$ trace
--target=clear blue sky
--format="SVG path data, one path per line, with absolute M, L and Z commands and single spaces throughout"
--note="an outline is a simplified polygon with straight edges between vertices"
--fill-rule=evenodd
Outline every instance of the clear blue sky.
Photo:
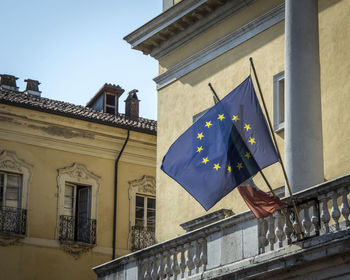
M 84 106 L 105 82 L 119 84 L 125 91 L 120 100 L 124 101 L 128 92 L 133 89 L 139 89 L 140 109 L 140 115 L 145 118 L 156 119 L 157 114 L 156 101 L 156 87 L 153 79 L 157 74 L 157 61 L 151 57 L 143 55 L 140 51 L 133 50 L 122 38 L 161 13 L 162 0 L 133 0 L 129 1 L 113 0 L 0 0 L 1 11 L 0 22 L 1 29 L 0 46 L 0 74 L 9 74 L 18 77 L 17 84 L 21 91 L 25 89 L 24 79 L 30 78 L 41 81 L 40 89 L 43 97 L 69 102 Z M 119 112 L 124 112 L 124 102 L 120 102 Z

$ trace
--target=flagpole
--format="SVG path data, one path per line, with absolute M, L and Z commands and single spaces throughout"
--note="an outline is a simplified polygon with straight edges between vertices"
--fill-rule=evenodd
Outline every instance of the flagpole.
M 254 76 L 257 83 L 258 88 L 259 92 L 263 105 L 264 109 L 267 119 L 269 127 L 278 155 L 280 159 L 280 162 L 284 176 L 289 192 L 290 196 L 296 216 L 298 224 L 300 231 L 300 232 L 304 237 L 304 233 L 302 230 L 299 213 L 298 213 L 293 196 L 290 186 L 289 182 L 285 169 L 281 156 L 277 143 L 272 127 L 271 121 L 269 116 L 263 96 L 258 78 L 256 72 L 252 57 L 250 57 L 250 63 L 253 70 Z
M 298 236 L 298 232 L 291 221 L 290 221 L 289 217 L 286 212 L 283 208 L 282 206 L 278 205 L 279 208 L 282 212 L 286 219 L 287 220 L 294 231 L 296 235 L 297 236 Z M 259 170 L 260 173 L 266 184 L 270 190 L 272 194 L 276 197 L 277 197 L 267 179 L 262 171 L 263 170 Z M 208 85 L 213 93 L 215 98 L 219 101 L 220 101 L 220 98 L 219 98 L 211 84 L 212 83 L 208 83 Z
M 219 98 L 211 84 L 212 83 L 208 83 L 208 85 L 212 91 L 212 92 L 218 101 L 220 101 L 220 98 Z

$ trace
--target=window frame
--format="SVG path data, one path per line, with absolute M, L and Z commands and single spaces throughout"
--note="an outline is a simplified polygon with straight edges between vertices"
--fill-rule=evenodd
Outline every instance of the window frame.
M 280 86 L 281 81 L 285 79 L 285 75 L 284 71 L 281 72 L 273 76 L 273 105 L 274 111 L 273 113 L 274 119 L 273 121 L 274 131 L 277 132 L 284 130 L 285 122 L 285 111 L 284 107 L 285 99 L 285 90 L 283 87 L 283 95 L 284 99 L 283 102 L 283 106 L 281 106 L 281 90 L 282 90 Z M 280 120 L 280 116 L 281 110 L 282 110 L 284 118 L 283 121 Z
M 105 93 L 104 104 L 104 112 L 114 115 L 117 115 L 118 99 L 116 95 L 108 93 Z M 114 105 L 111 105 L 107 103 L 107 100 L 108 96 L 113 96 L 114 98 Z M 113 109 L 114 113 L 111 113 L 107 112 L 107 109 Z
M 32 165 L 23 160 L 18 158 L 16 153 L 12 151 L 3 150 L 0 154 L 0 172 L 5 173 L 19 175 L 21 176 L 21 181 L 19 191 L 19 199 L 17 208 L 22 209 L 28 209 L 29 188 L 32 175 Z
M 135 225 L 136 211 L 136 196 L 145 196 L 156 199 L 156 182 L 154 177 L 145 175 L 140 179 L 134 180 L 133 181 L 129 181 L 129 230 L 128 247 L 131 251 L 132 245 L 132 230 Z M 154 229 L 155 231 L 156 224 L 155 222 Z
M 19 173 L 8 172 L 6 171 L 0 170 L 0 175 L 4 175 L 4 184 L 3 189 L 1 192 L 1 187 L 0 190 L 0 207 L 6 207 L 21 208 L 22 192 L 22 184 L 23 178 L 22 180 L 23 175 Z M 9 175 L 12 175 L 19 176 L 19 181 L 17 199 L 17 205 L 16 207 L 8 205 L 7 206 L 6 200 L 13 200 L 11 199 L 7 199 L 6 197 L 7 187 L 8 189 L 7 179 Z M 2 199 L 1 198 L 2 195 Z
M 154 208 L 149 208 L 148 205 L 148 201 L 149 199 L 153 199 L 155 202 L 156 204 L 156 197 L 154 196 L 137 193 L 136 194 L 136 200 L 137 202 L 137 197 L 141 197 L 144 199 L 143 202 L 143 220 L 142 218 L 143 223 L 142 227 L 146 229 L 150 228 L 155 229 L 155 220 L 154 222 L 154 226 L 149 227 L 148 222 L 148 210 L 151 210 L 149 209 L 156 211 L 156 207 Z M 138 218 L 136 216 L 136 211 L 137 207 L 138 207 L 136 203 L 135 204 L 135 220 L 134 225 L 137 226 L 138 226 L 136 222 Z M 156 213 L 155 214 L 156 216 Z

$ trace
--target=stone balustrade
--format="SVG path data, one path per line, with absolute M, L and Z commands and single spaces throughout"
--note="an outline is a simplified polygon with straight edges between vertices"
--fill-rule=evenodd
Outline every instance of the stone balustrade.
M 350 210 L 348 200 L 348 196 L 350 192 L 350 184 L 346 183 L 341 183 L 339 179 L 299 192 L 294 195 L 304 237 L 299 237 L 299 239 L 304 239 L 347 229 L 350 225 L 349 218 Z M 291 244 L 297 240 L 297 235 L 295 234 L 291 224 L 300 232 L 295 213 L 293 207 L 289 206 L 284 206 L 284 211 L 290 219 L 289 223 L 286 217 L 281 210 L 276 211 L 273 215 L 263 219 L 259 219 L 258 223 L 259 241 L 259 253 L 264 253 Z M 289 198 L 282 200 L 285 202 L 289 201 Z
M 257 220 L 250 211 L 235 215 L 162 243 L 157 244 L 93 268 L 99 280 L 126 280 L 143 279 L 147 280 L 164 279 L 214 279 L 234 272 L 234 279 L 243 279 L 247 274 L 248 268 L 252 266 L 252 276 L 257 270 L 256 266 L 268 262 L 271 257 L 276 264 L 276 257 L 281 259 L 281 266 L 286 265 L 286 259 L 293 256 L 294 251 L 296 255 L 306 251 L 304 247 L 313 247 L 309 244 L 318 244 L 327 247 L 324 242 L 332 242 L 330 246 L 338 246 L 337 252 L 345 246 L 332 241 L 332 233 L 338 239 L 349 236 L 349 217 L 350 211 L 348 200 L 350 189 L 350 175 L 342 177 L 310 188 L 294 195 L 304 234 L 303 238 L 298 240 L 294 233 L 291 225 L 280 210 L 269 217 Z M 293 208 L 286 203 L 284 209 L 294 226 L 298 228 Z M 317 255 L 310 251 L 310 256 L 314 259 Z M 282 200 L 288 203 L 289 197 Z M 299 254 L 296 258 L 296 264 L 299 257 Z M 329 249 L 325 252 L 333 252 Z

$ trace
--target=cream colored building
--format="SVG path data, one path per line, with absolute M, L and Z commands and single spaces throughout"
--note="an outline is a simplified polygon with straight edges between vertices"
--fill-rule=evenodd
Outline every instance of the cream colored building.
M 212 84 L 220 99 L 243 81 L 251 72 L 249 58 L 253 58 L 270 116 L 273 122 L 275 136 L 285 162 L 284 82 L 286 70 L 285 57 L 286 50 L 285 21 L 286 6 L 285 1 L 276 0 L 266 1 L 195 1 L 187 0 L 174 2 L 163 0 L 164 12 L 124 38 L 133 48 L 151 56 L 159 61 L 159 75 L 154 79 L 158 89 L 157 185 L 158 206 L 157 211 L 157 236 L 160 242 L 184 233 L 180 224 L 206 214 L 200 205 L 179 185 L 159 169 L 163 157 L 172 143 L 193 123 L 193 118 L 213 105 L 213 99 L 208 83 Z M 323 169 L 315 166 L 321 162 L 324 166 L 324 174 L 320 171 L 316 180 L 312 180 L 300 189 L 346 174 L 350 171 L 350 150 L 346 144 L 350 139 L 350 134 L 347 125 L 350 115 L 347 109 L 350 103 L 348 75 L 350 70 L 348 48 L 350 43 L 347 35 L 350 29 L 350 23 L 346 15 L 349 11 L 349 2 L 345 0 L 335 1 L 319 0 L 318 5 L 318 24 L 311 33 L 309 29 L 309 41 L 319 45 L 319 54 L 320 72 L 318 80 L 309 73 L 315 68 L 306 58 L 304 68 L 297 70 L 301 77 L 295 77 L 293 84 L 299 84 L 305 80 L 311 81 L 315 84 L 320 83 L 319 101 L 312 101 L 305 92 L 315 90 L 307 87 L 302 94 L 305 101 L 295 105 L 293 116 L 298 115 L 298 109 L 306 124 L 308 119 L 317 117 L 305 115 L 300 108 L 302 103 L 312 110 L 316 105 L 309 104 L 320 102 L 319 109 L 323 112 L 300 133 L 304 136 L 311 127 L 317 127 L 317 137 L 322 139 L 318 152 L 310 151 L 317 143 L 313 142 L 306 148 L 306 139 L 300 137 L 302 147 L 294 148 L 293 154 L 299 151 L 309 158 L 308 164 L 311 169 Z M 247 209 L 236 189 L 210 210 L 231 209 L 235 214 Z M 273 188 L 282 188 L 285 184 L 280 166 L 275 164 L 264 171 Z M 310 57 L 309 52 L 302 48 L 292 59 Z M 262 190 L 269 190 L 258 174 L 255 181 Z M 307 29 L 308 23 L 303 22 L 298 28 Z M 319 41 L 312 35 L 319 30 Z M 302 180 L 307 180 L 303 173 Z M 322 154 L 316 157 L 310 155 Z M 307 161 L 301 157 L 301 162 Z
M 45 98 L 41 96 L 37 81 L 27 80 L 27 89 L 21 92 L 16 85 L 16 77 L 8 75 L 0 75 L 0 260 L 1 279 L 27 280 L 42 279 L 95 279 L 90 267 L 126 254 L 154 243 L 155 207 L 156 122 L 139 117 L 139 101 L 135 90 L 131 91 L 125 101 L 126 114 L 118 114 L 118 102 L 124 91 L 121 87 L 106 83 L 85 107 Z
M 164 12 L 124 38 L 135 49 L 153 57 L 159 61 L 159 75 L 154 79 L 158 89 L 157 180 L 157 216 L 156 235 L 160 243 L 147 249 L 98 266 L 94 268 L 99 280 L 120 279 L 294 279 L 350 279 L 349 195 L 350 187 L 350 131 L 348 125 L 350 118 L 350 83 L 348 78 L 350 71 L 349 33 L 350 29 L 350 2 L 346 0 L 185 0 L 181 1 L 163 0 Z M 273 123 L 273 131 L 284 162 L 301 221 L 301 227 L 305 235 L 297 239 L 280 210 L 267 218 L 257 220 L 246 207 L 237 190 L 233 191 L 206 213 L 198 203 L 178 184 L 160 170 L 162 159 L 170 146 L 193 122 L 199 115 L 213 105 L 213 98 L 208 83 L 212 84 L 221 99 L 252 73 L 249 57 L 253 58 L 266 104 Z M 274 189 L 280 190 L 283 197 L 285 181 L 278 163 L 263 171 Z M 288 198 L 284 198 L 286 211 L 296 227 L 295 215 Z M 262 190 L 269 190 L 258 174 L 253 180 Z

